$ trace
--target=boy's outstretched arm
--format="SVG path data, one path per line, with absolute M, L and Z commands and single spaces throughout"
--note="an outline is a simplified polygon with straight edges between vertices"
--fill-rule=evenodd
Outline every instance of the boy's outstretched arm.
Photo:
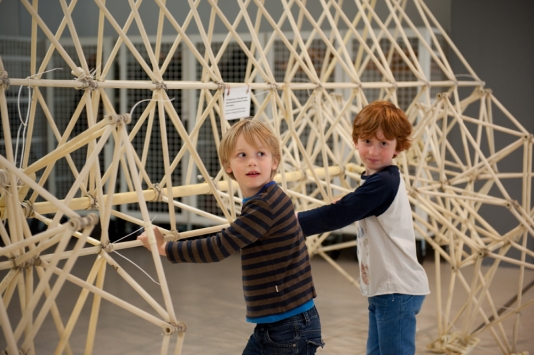
M 153 226 L 153 231 L 155 235 L 156 239 L 156 246 L 159 254 L 163 256 L 166 256 L 166 249 L 165 251 L 166 243 L 163 235 L 160 231 L 156 226 Z M 137 237 L 137 240 L 140 240 L 143 244 L 143 246 L 149 250 L 151 250 L 151 247 L 148 241 L 148 236 L 146 232 L 146 231 Z

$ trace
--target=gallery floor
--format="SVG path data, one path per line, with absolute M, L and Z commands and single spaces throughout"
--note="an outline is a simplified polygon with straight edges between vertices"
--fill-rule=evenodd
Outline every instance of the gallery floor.
M 240 354 L 254 326 L 244 321 L 244 303 L 241 292 L 239 255 L 234 255 L 220 263 L 210 264 L 186 264 L 174 265 L 163 261 L 177 317 L 187 325 L 182 355 L 213 354 L 217 355 Z M 316 304 L 321 317 L 325 347 L 319 350 L 317 354 L 364 354 L 367 331 L 367 317 L 366 298 L 338 272 L 321 257 L 316 256 L 312 260 L 313 273 L 318 296 Z M 102 301 L 97 333 L 92 354 L 115 355 L 159 354 L 162 341 L 161 330 L 144 320 L 106 301 Z M 418 319 L 417 354 L 431 354 L 425 346 L 437 338 L 436 314 L 435 266 L 431 257 L 427 257 L 423 264 L 429 276 L 432 292 L 427 298 Z M 499 271 L 492 294 L 497 307 L 502 306 L 517 293 L 517 269 L 505 268 Z M 105 290 L 150 312 L 155 313 L 118 275 L 113 269 L 109 267 L 105 281 Z M 529 307 L 522 313 L 517 352 L 528 351 L 534 355 L 534 307 Z M 70 343 L 72 354 L 84 354 L 91 302 L 90 298 L 81 314 Z M 36 345 L 37 355 L 53 354 L 58 342 L 57 332 L 49 316 L 42 327 Z M 137 248 L 120 251 L 122 255 L 133 261 L 153 277 L 155 272 L 151 256 L 146 249 Z M 120 257 L 115 259 L 151 294 L 158 300 L 158 286 L 133 265 Z M 80 288 L 71 284 L 66 284 L 58 308 L 67 310 L 72 309 L 80 294 Z M 503 354 L 488 331 L 481 335 L 481 343 L 472 354 Z M 357 278 L 357 265 L 352 250 L 344 250 L 337 261 L 352 275 Z M 76 264 L 76 274 L 84 279 L 93 260 L 93 256 L 80 258 Z M 534 299 L 534 287 L 524 294 L 524 300 Z M 534 278 L 534 271 L 527 271 L 527 283 Z M 462 304 L 464 296 L 459 295 L 452 304 Z M 14 305 L 10 304 L 10 317 L 16 320 L 17 315 L 13 313 Z M 504 323 L 508 333 L 512 333 L 512 325 Z M 68 310 L 63 316 L 65 324 L 70 314 Z M 446 284 L 448 277 L 442 274 L 442 279 Z M 6 341 L 0 333 L 0 344 Z

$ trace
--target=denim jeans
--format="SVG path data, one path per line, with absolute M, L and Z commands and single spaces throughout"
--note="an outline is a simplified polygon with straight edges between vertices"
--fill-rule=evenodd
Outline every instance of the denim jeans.
M 386 294 L 368 298 L 369 310 L 369 327 L 367 345 L 367 355 L 411 355 L 415 354 L 416 316 L 421 309 L 425 296 L 419 296 L 400 294 Z
M 306 355 L 316 354 L 316 349 L 320 346 L 324 346 L 321 336 L 321 330 L 320 319 L 315 306 L 309 310 L 283 320 L 273 323 L 257 324 L 243 352 L 243 355 L 289 355 L 287 354 L 295 355 L 299 354 Z

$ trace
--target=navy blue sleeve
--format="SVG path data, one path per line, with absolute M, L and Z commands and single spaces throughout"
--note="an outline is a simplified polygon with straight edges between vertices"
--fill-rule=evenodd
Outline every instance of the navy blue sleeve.
M 298 213 L 298 219 L 305 236 L 309 236 L 342 228 L 362 219 L 373 215 L 378 216 L 385 212 L 394 200 L 397 193 L 400 181 L 400 175 L 397 168 L 395 169 L 385 169 L 368 177 L 363 185 L 359 187 L 353 192 L 346 195 L 336 203 L 301 212 Z

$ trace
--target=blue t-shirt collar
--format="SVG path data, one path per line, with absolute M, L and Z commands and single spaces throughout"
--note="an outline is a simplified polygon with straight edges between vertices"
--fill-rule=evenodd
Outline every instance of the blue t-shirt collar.
M 256 196 L 261 193 L 267 188 L 277 183 L 275 181 L 271 181 L 267 183 L 256 193 L 256 194 L 252 196 L 247 198 L 243 198 L 242 202 L 243 204 L 245 203 Z

